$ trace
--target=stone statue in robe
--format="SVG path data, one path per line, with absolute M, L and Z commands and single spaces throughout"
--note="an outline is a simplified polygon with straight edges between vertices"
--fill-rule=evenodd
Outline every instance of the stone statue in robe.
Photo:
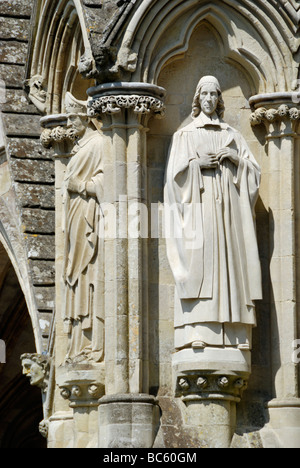
M 246 350 L 251 349 L 253 327 L 256 326 L 255 301 L 262 299 L 261 270 L 257 242 L 254 210 L 258 195 L 261 175 L 260 168 L 241 134 L 224 122 L 223 115 L 225 109 L 219 82 L 215 77 L 208 76 L 201 79 L 198 85 L 193 104 L 193 122 L 175 133 L 170 148 L 165 177 L 165 196 L 166 226 L 167 255 L 175 281 L 175 346 L 177 350 L 188 348 L 202 349 L 208 346 L 227 346 Z
M 104 222 L 101 206 L 103 199 L 103 137 L 91 122 L 87 115 L 86 103 L 75 99 L 71 94 L 67 92 L 66 99 L 66 110 L 68 114 L 68 130 L 73 133 L 74 146 L 70 160 L 67 166 L 63 184 L 63 205 L 64 261 L 63 275 L 64 287 L 64 301 L 63 305 L 65 330 L 69 338 L 67 361 L 78 362 L 88 360 L 96 362 L 103 362 L 104 354 L 104 236 Z

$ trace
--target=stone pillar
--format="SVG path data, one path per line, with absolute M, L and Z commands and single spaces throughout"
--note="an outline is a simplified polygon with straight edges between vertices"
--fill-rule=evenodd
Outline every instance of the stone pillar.
M 141 83 L 111 83 L 89 89 L 87 93 L 90 97 L 88 114 L 92 117 L 99 117 L 103 124 L 102 131 L 106 140 L 104 196 L 105 203 L 102 208 L 106 213 L 105 260 L 105 309 L 106 335 L 105 360 L 107 369 L 105 385 L 106 389 L 106 396 L 100 400 L 99 415 L 99 447 L 125 447 L 150 448 L 154 441 L 154 429 L 157 423 L 157 406 L 154 398 L 149 396 L 148 358 L 147 251 L 148 225 L 146 186 L 147 175 L 146 152 L 146 142 L 147 120 L 153 115 L 161 116 L 164 110 L 163 99 L 165 91 L 157 86 Z
M 66 166 L 69 160 L 72 146 L 72 142 L 66 136 L 67 114 L 60 114 L 58 115 L 51 115 L 41 118 L 41 126 L 44 129 L 41 136 L 41 143 L 47 148 L 53 148 L 55 157 L 55 217 L 56 221 L 55 225 L 56 239 L 56 311 L 53 319 L 54 323 L 52 327 L 53 335 L 50 340 L 55 340 L 54 353 L 52 357 L 52 363 L 54 367 L 54 375 L 57 368 L 63 361 L 64 357 L 63 353 L 66 348 L 66 338 L 62 331 L 62 326 L 60 318 L 61 306 L 62 285 L 60 279 L 62 274 L 63 254 L 62 247 L 63 243 L 62 232 L 62 207 L 61 188 Z M 52 394 L 51 398 L 53 402 L 52 408 L 49 408 L 50 414 L 48 425 L 48 448 L 73 447 L 74 442 L 73 413 L 66 401 L 61 397 L 58 386 L 53 385 L 51 389 Z M 53 379 L 55 382 L 56 374 Z
M 269 198 L 265 202 L 269 209 L 270 278 L 271 285 L 270 300 L 271 326 L 271 334 L 273 398 L 267 405 L 270 421 L 270 427 L 275 430 L 283 447 L 300 447 L 300 439 L 299 365 L 293 358 L 295 340 L 299 339 L 299 291 L 297 294 L 297 281 L 299 273 L 299 143 L 300 129 L 299 125 L 300 115 L 299 98 L 296 93 L 274 93 L 255 96 L 249 100 L 253 110 L 251 121 L 253 127 L 264 124 L 266 129 L 266 155 L 268 162 Z

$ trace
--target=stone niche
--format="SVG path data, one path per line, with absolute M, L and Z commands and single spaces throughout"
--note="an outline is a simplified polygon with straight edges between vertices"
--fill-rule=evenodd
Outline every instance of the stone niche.
M 243 134 L 257 161 L 264 171 L 263 162 L 264 148 L 248 123 L 251 112 L 248 99 L 258 92 L 252 80 L 242 66 L 225 56 L 224 44 L 218 32 L 208 22 L 203 22 L 196 28 L 191 36 L 188 49 L 185 53 L 168 62 L 161 72 L 157 84 L 167 90 L 166 107 L 166 117 L 159 121 L 152 120 L 148 137 L 148 196 L 149 204 L 159 204 L 163 202 L 163 193 L 165 166 L 172 135 L 179 129 L 191 122 L 191 107 L 195 89 L 200 78 L 206 75 L 212 75 L 217 77 L 221 85 L 226 108 L 224 120 Z M 179 405 L 182 415 L 185 411 L 180 398 L 173 400 L 174 390 L 174 379 L 171 361 L 174 350 L 173 336 L 174 332 L 174 280 L 167 260 L 165 242 L 163 238 L 156 239 L 152 238 L 149 245 L 149 297 L 150 335 L 153 345 L 150 350 L 150 388 L 157 389 L 161 407 L 166 407 L 170 413 L 166 416 L 162 415 L 160 436 L 164 437 L 168 445 L 176 443 L 193 446 L 193 437 L 199 438 L 190 428 L 178 428 L 176 421 L 178 413 L 174 406 Z M 249 431 L 256 431 L 264 425 L 264 402 L 270 394 L 269 381 L 269 365 L 266 347 L 268 342 L 268 325 L 266 315 L 262 314 L 266 305 L 263 300 L 256 307 L 258 326 L 254 331 L 252 358 L 252 374 L 250 378 L 249 385 L 237 410 L 238 432 L 240 427 L 247 427 Z M 266 226 L 266 214 L 263 202 L 266 190 L 262 181 L 259 201 L 257 205 L 257 216 L 261 232 Z M 259 239 L 259 248 L 262 254 L 268 249 L 267 240 L 260 234 Z M 267 278 L 267 270 L 262 261 L 263 277 Z M 174 432 L 169 426 L 174 414 Z M 181 435 L 174 435 L 178 429 Z

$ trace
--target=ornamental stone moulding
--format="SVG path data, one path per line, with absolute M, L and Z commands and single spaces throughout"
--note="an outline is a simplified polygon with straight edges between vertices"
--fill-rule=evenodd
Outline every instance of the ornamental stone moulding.
M 247 388 L 248 384 L 248 376 L 245 374 L 233 373 L 224 375 L 214 372 L 206 372 L 204 373 L 199 371 L 189 372 L 184 375 L 178 375 L 176 387 L 176 396 L 181 398 L 184 402 L 194 400 L 229 400 L 237 403 L 241 400 L 243 393 Z
M 81 365 L 73 366 L 67 365 L 59 368 L 57 374 L 57 383 L 59 387 L 61 397 L 65 400 L 69 400 L 70 407 L 91 406 L 98 406 L 99 402 L 99 398 L 103 397 L 105 390 L 105 386 L 104 365 L 98 365 L 93 366 L 89 365 Z
M 137 114 L 144 115 L 152 113 L 157 117 L 164 117 L 165 113 L 165 107 L 164 103 L 165 91 L 163 88 L 153 85 L 145 83 L 129 83 L 121 82 L 97 86 L 89 89 L 87 92 L 90 98 L 87 105 L 88 113 L 88 117 L 96 117 L 102 114 L 118 114 L 124 109 L 130 109 Z
M 259 125 L 265 121 L 270 122 L 274 122 L 275 120 L 279 120 L 285 118 L 289 119 L 293 121 L 296 121 L 300 119 L 300 109 L 295 107 L 290 108 L 290 107 L 282 103 L 277 109 L 273 108 L 267 109 L 263 107 L 256 110 L 251 114 L 250 119 L 251 125 L 254 126 Z
M 126 96 L 120 95 L 118 96 L 106 96 L 97 98 L 90 103 L 88 109 L 88 114 L 90 117 L 94 117 L 102 113 L 115 114 L 121 112 L 122 109 L 133 109 L 134 112 L 138 114 L 147 114 L 151 112 L 158 116 L 163 117 L 165 112 L 165 108 L 163 102 L 157 98 L 146 96 L 140 96 L 136 95 Z
M 250 117 L 251 126 L 254 128 L 264 124 L 267 130 L 267 139 L 272 138 L 280 138 L 284 136 L 294 136 L 297 134 L 300 120 L 300 102 L 299 93 L 295 92 L 284 92 L 282 93 L 272 93 L 256 95 L 250 98 L 249 103 L 253 111 Z

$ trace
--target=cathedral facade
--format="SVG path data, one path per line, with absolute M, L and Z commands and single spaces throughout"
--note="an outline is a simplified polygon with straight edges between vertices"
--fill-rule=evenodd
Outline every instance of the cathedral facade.
M 300 6 L 296 0 L 1 0 L 0 9 L 0 448 L 142 448 L 146 449 L 251 448 L 295 448 L 300 446 L 300 290 L 298 283 L 300 269 L 300 164 L 299 160 L 300 110 Z

